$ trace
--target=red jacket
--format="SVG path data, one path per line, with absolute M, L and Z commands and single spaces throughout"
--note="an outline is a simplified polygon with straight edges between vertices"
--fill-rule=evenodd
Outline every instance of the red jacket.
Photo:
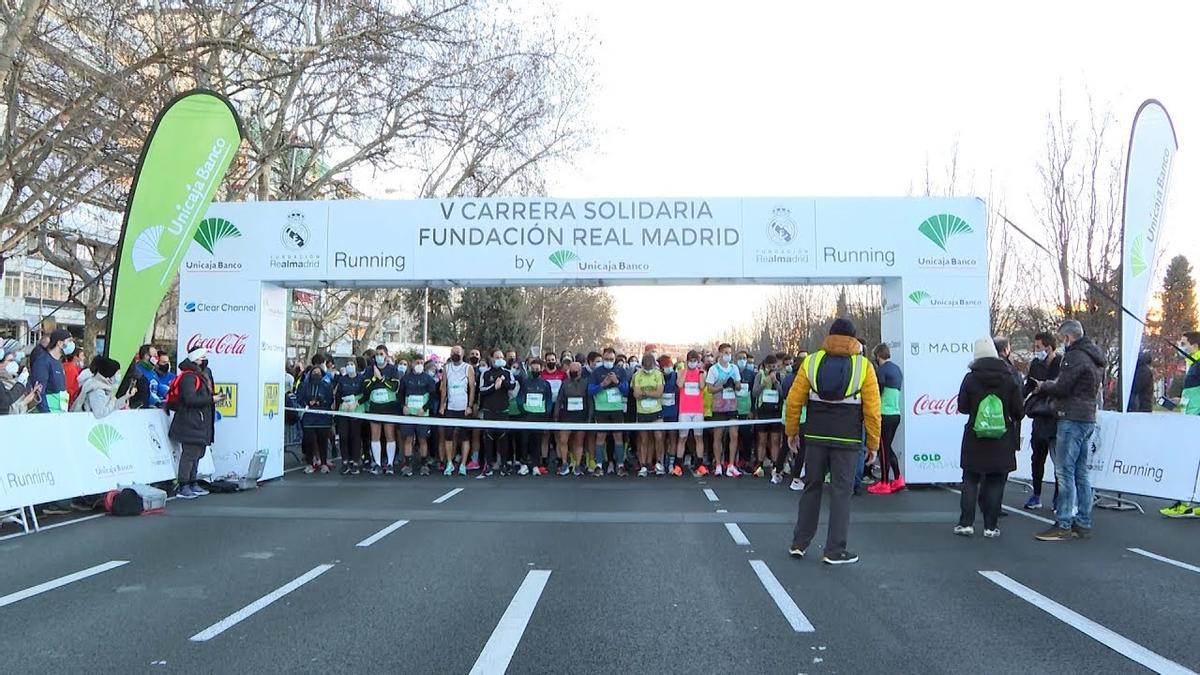
M 66 387 L 69 397 L 69 401 L 74 402 L 77 398 L 81 388 L 78 381 L 81 370 L 75 363 L 73 359 L 68 359 L 63 365 L 66 382 Z

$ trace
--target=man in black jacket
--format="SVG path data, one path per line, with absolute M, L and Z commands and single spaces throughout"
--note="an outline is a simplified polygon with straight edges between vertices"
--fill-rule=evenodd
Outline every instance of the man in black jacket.
M 1126 408 L 1127 412 L 1152 412 L 1154 399 L 1154 378 L 1151 363 L 1152 358 L 1149 351 L 1144 351 L 1139 354 L 1136 367 L 1133 376 L 1131 396 Z
M 1099 393 L 1106 361 L 1096 345 L 1085 336 L 1082 325 L 1076 319 L 1062 322 L 1058 332 L 1066 348 L 1058 379 L 1041 382 L 1035 390 L 1054 398 L 1057 418 L 1056 453 L 1056 473 L 1060 497 L 1057 505 L 1055 525 L 1035 537 L 1042 541 L 1063 541 L 1075 538 L 1088 538 L 1091 534 L 1092 493 L 1088 472 L 1089 446 L 1095 430 Z
M 498 349 L 493 351 L 489 369 L 483 372 L 480 378 L 479 396 L 480 400 L 480 417 L 484 420 L 501 420 L 506 421 L 510 395 L 517 386 L 517 382 L 507 366 L 507 361 L 502 351 Z M 489 428 L 484 430 L 482 448 L 481 471 L 477 479 L 493 476 L 493 467 L 498 449 L 508 456 L 507 430 L 502 428 Z M 511 456 L 501 457 L 501 475 L 507 475 L 510 469 Z
M 1030 510 L 1042 508 L 1041 493 L 1044 482 L 1044 470 L 1047 457 L 1053 458 L 1053 451 L 1057 429 L 1056 414 L 1052 403 L 1047 394 L 1034 394 L 1040 382 L 1058 379 L 1063 358 L 1057 352 L 1057 340 L 1049 331 L 1036 333 L 1033 341 L 1035 354 L 1026 379 L 1023 392 L 1026 399 L 1026 413 L 1032 420 L 1031 446 L 1032 450 L 1032 474 L 1033 494 L 1023 507 Z M 1056 483 L 1054 504 L 1056 509 L 1058 492 Z

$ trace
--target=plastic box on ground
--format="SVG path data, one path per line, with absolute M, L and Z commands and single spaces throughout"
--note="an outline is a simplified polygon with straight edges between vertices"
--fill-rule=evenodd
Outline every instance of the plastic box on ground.
M 267 452 L 265 450 L 257 452 L 253 455 L 247 471 L 246 475 L 239 479 L 239 488 L 244 490 L 257 488 L 258 481 L 260 480 L 264 472 Z

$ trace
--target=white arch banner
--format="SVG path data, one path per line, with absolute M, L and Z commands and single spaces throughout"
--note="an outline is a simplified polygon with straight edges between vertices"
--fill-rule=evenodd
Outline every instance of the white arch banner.
M 515 198 L 394 201 L 336 201 L 218 203 L 211 206 L 181 267 L 180 351 L 200 345 L 209 347 L 216 378 L 237 396 L 219 425 L 213 459 L 218 473 L 240 472 L 256 450 L 268 449 L 267 478 L 282 473 L 282 424 L 278 399 L 282 385 L 287 317 L 286 286 L 312 286 L 324 282 L 338 286 L 490 286 L 742 283 L 880 283 L 883 290 L 883 333 L 905 373 L 905 419 L 898 439 L 909 483 L 957 480 L 962 418 L 956 419 L 956 394 L 975 338 L 989 334 L 985 205 L 974 198 L 695 198 L 573 199 Z

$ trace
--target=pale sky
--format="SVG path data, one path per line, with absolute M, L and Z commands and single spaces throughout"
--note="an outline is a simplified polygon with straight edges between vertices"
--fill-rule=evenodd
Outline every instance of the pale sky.
M 1123 156 L 1133 115 L 1144 98 L 1159 98 L 1171 114 L 1180 141 L 1166 223 L 1167 258 L 1179 251 L 1200 264 L 1200 199 L 1195 190 L 1200 168 L 1200 100 L 1195 74 L 1200 52 L 1194 29 L 1200 8 L 1185 2 L 1019 2 L 979 4 L 958 2 L 862 3 L 609 1 L 604 3 L 563 2 L 565 18 L 587 20 L 599 43 L 594 56 L 599 85 L 592 114 L 601 131 L 594 150 L 579 158 L 575 167 L 550 174 L 549 196 L 903 196 L 921 188 L 927 156 L 936 171 L 958 143 L 960 171 L 973 194 L 986 197 L 989 187 L 1004 198 L 1010 218 L 1034 228 L 1030 197 L 1038 190 L 1036 165 L 1045 143 L 1046 114 L 1055 107 L 1060 84 L 1067 95 L 1067 114 L 1086 121 L 1085 86 L 1100 108 L 1110 108 L 1118 119 L 1113 144 Z M 712 333 L 706 314 L 668 311 L 700 298 L 726 302 L 747 319 L 762 293 L 739 287 L 706 289 L 614 288 L 622 335 L 671 342 L 690 342 Z

